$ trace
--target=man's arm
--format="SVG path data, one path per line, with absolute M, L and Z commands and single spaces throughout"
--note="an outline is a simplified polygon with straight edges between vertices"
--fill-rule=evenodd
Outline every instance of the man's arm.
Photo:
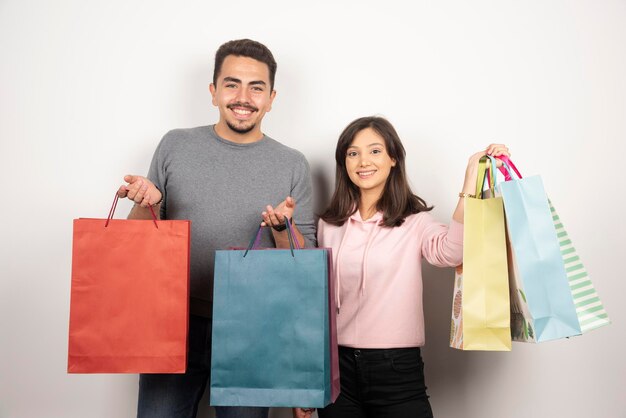
M 304 244 L 303 247 L 317 247 L 316 232 L 316 224 L 313 212 L 313 187 L 309 164 L 304 156 L 301 153 L 293 169 L 291 190 L 290 195 L 294 202 L 294 206 L 297 202 L 297 212 L 294 211 L 293 216 L 289 216 L 293 224 L 297 225 L 298 232 L 302 235 Z

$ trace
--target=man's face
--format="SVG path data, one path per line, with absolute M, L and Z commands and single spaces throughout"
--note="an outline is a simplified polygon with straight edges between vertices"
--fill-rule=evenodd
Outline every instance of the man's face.
M 251 58 L 229 55 L 223 62 L 221 70 L 217 78 L 217 85 L 211 84 L 210 89 L 213 104 L 218 107 L 220 114 L 220 120 L 218 124 L 221 131 L 229 133 L 239 138 L 242 136 L 254 139 L 259 139 L 261 135 L 261 122 L 266 112 L 270 112 L 275 93 L 270 87 L 269 69 L 266 64 Z

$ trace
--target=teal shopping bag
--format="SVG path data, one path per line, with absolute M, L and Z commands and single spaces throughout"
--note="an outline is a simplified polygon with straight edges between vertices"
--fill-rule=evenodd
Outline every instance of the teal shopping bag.
M 331 339 L 329 299 L 329 249 L 253 249 L 252 243 L 248 250 L 228 250 L 216 252 L 214 282 L 210 401 L 211 405 L 236 406 L 305 407 L 324 407 L 336 398 L 331 379 Z
M 513 340 L 527 342 L 539 342 L 569 337 L 581 334 L 581 329 L 569 284 L 551 211 L 541 178 L 537 176 L 517 178 L 498 184 L 499 193 L 503 196 L 509 248 L 509 273 L 511 297 L 511 328 Z M 503 159 L 506 168 L 509 159 Z

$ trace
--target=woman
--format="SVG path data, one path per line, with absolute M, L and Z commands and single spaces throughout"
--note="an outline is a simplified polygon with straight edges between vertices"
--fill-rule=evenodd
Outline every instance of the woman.
M 496 157 L 509 154 L 505 145 L 493 144 L 470 157 L 465 174 L 465 180 L 449 227 L 438 222 L 428 213 L 431 208 L 409 188 L 405 170 L 405 150 L 394 128 L 385 118 L 365 117 L 354 121 L 341 133 L 336 150 L 336 186 L 330 205 L 320 218 L 318 229 L 319 246 L 332 248 L 337 282 L 338 334 L 341 384 L 341 393 L 336 402 L 318 411 L 319 418 L 382 417 L 433 417 L 426 392 L 420 348 L 425 342 L 422 296 L 421 257 L 436 266 L 458 266 L 462 261 L 464 196 L 475 193 L 478 162 L 481 156 L 488 154 Z M 310 417 L 312 410 L 296 408 L 293 416 Z

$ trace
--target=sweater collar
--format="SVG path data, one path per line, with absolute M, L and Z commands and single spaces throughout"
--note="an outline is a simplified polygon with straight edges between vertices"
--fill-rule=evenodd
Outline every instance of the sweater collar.
M 358 222 L 365 223 L 369 223 L 381 221 L 383 219 L 383 215 L 381 211 L 376 212 L 372 217 L 366 220 L 363 220 L 358 209 L 350 216 L 350 219 Z

